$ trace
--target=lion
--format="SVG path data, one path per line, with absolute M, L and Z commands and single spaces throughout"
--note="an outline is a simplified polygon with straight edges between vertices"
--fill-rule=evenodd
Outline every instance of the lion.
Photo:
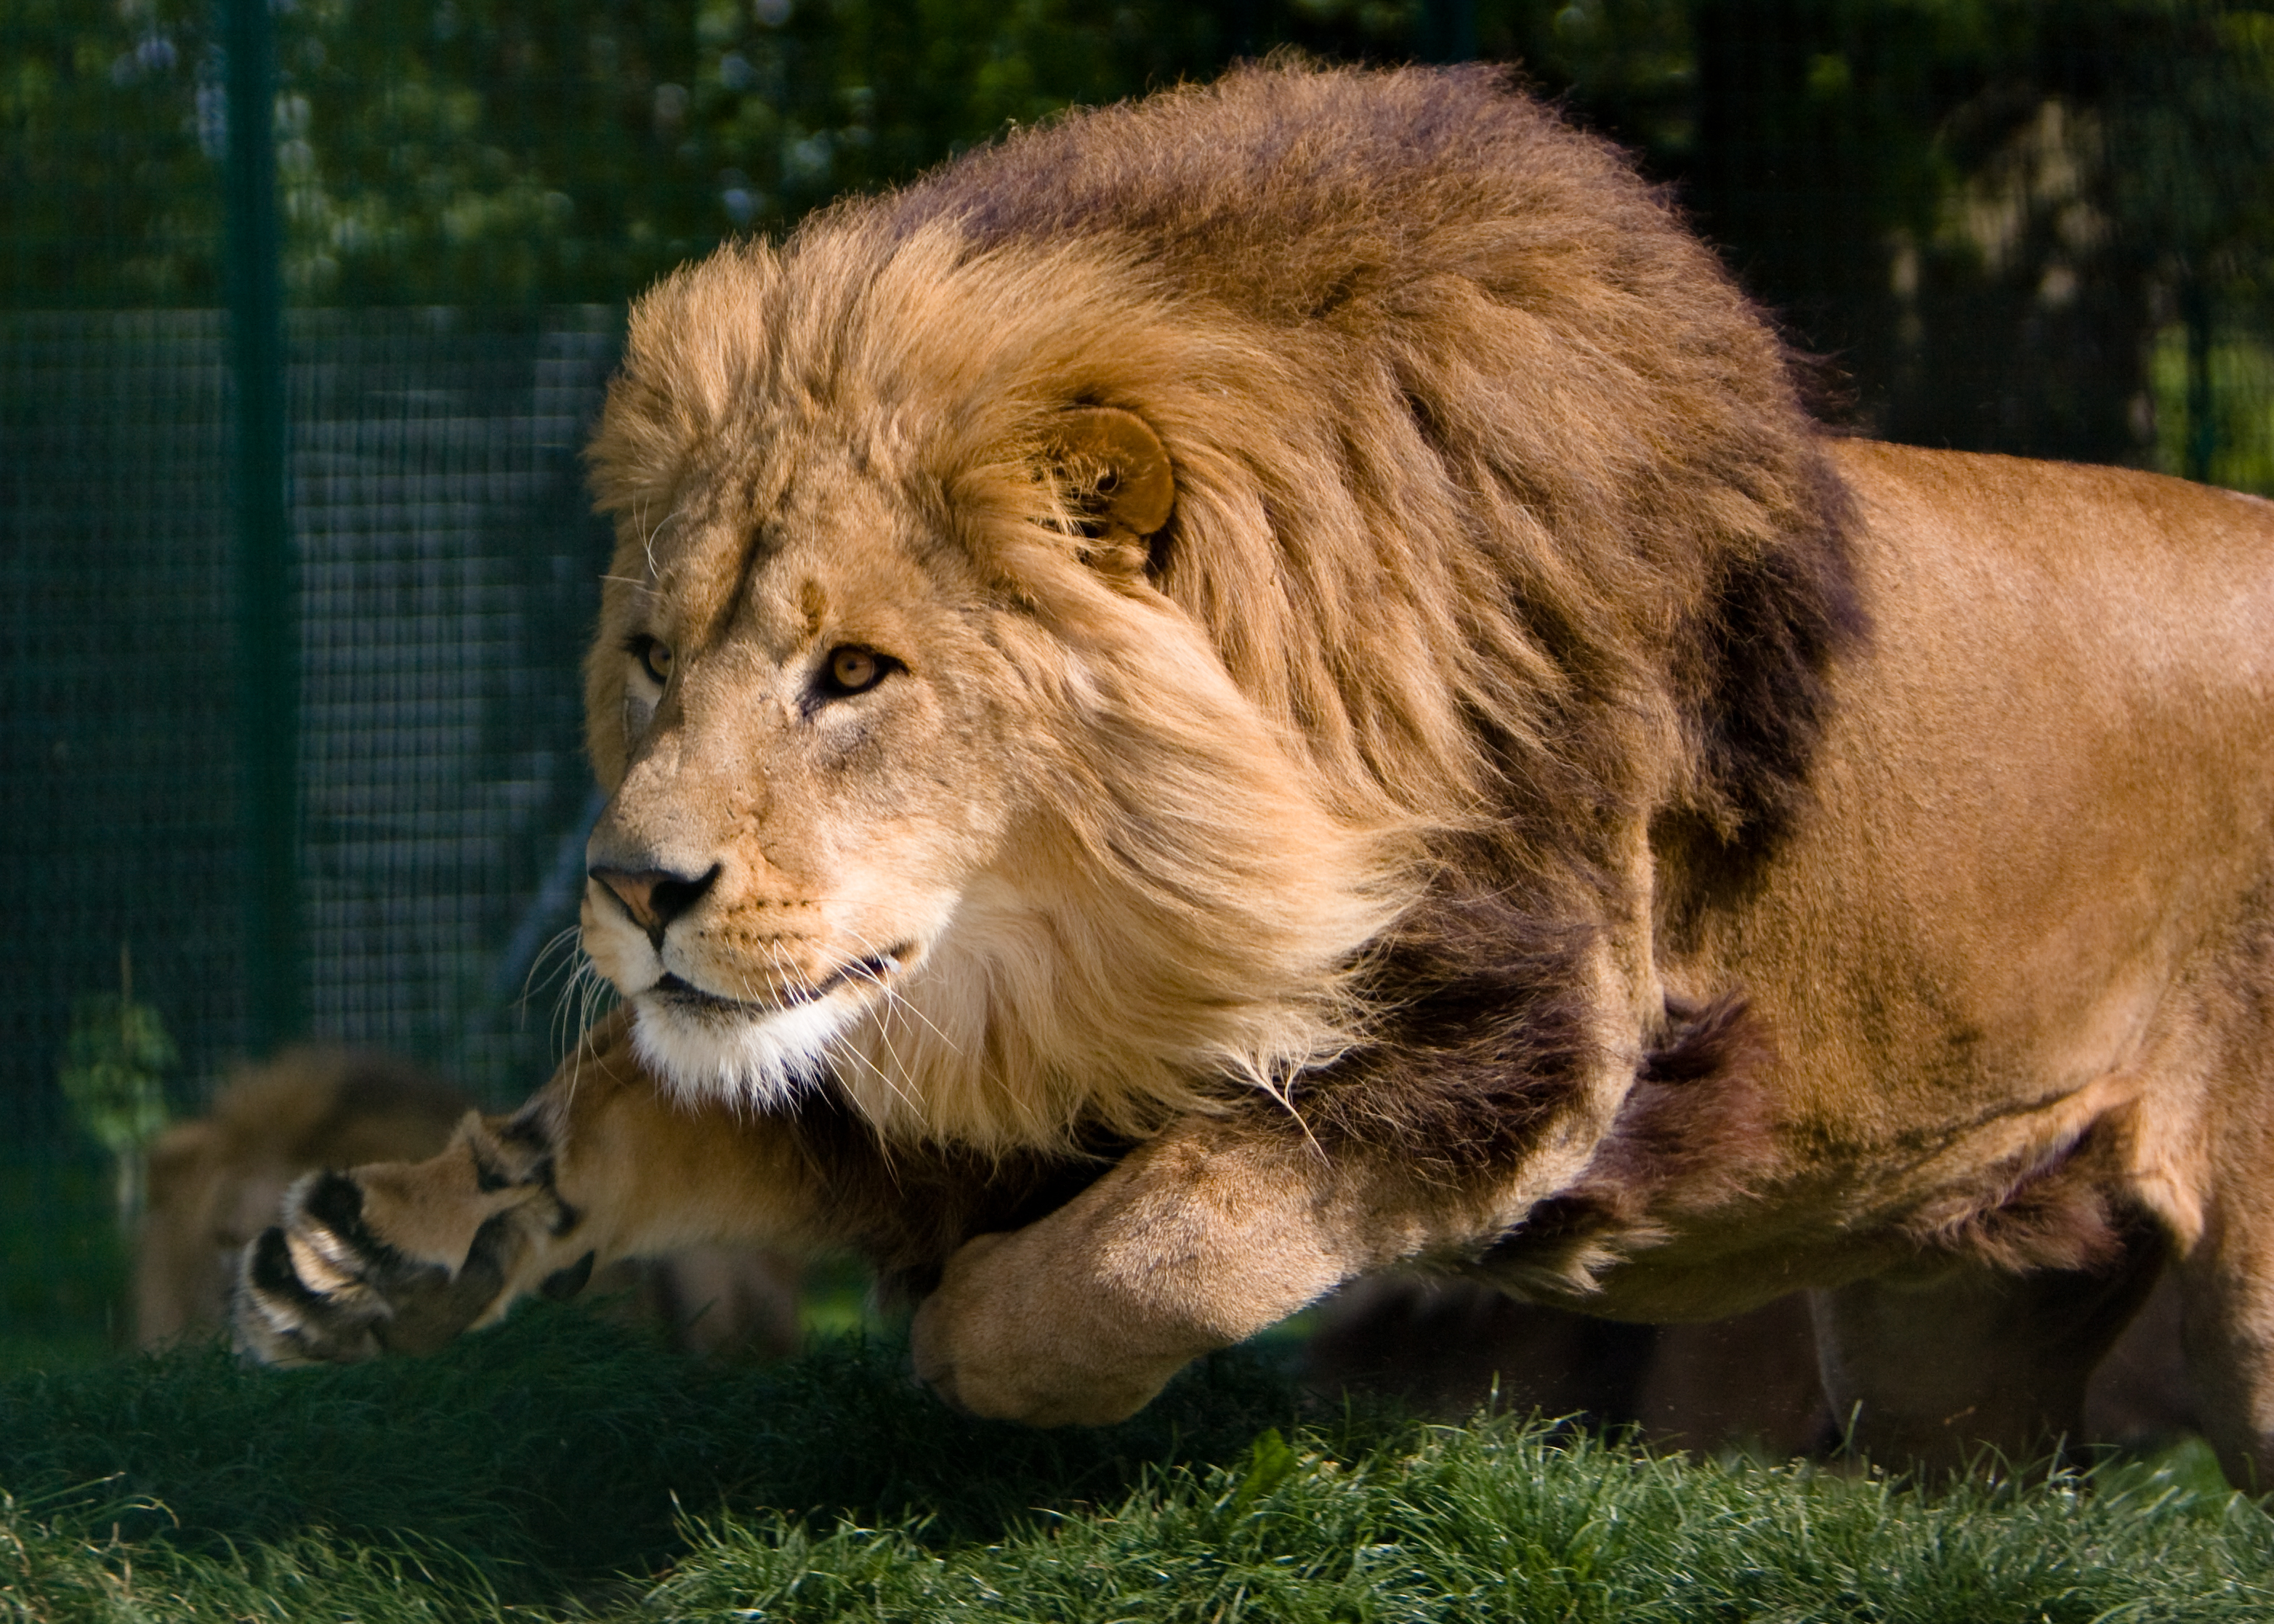
M 289 1187 L 317 1169 L 375 1162 L 423 1160 L 445 1147 L 471 1103 L 457 1088 L 395 1055 L 296 1043 L 258 1065 L 240 1066 L 215 1096 L 207 1115 L 169 1128 L 150 1152 L 148 1204 L 137 1244 L 132 1286 L 136 1341 L 145 1350 L 207 1341 L 224 1331 L 237 1259 L 246 1243 L 273 1219 Z M 617 1267 L 605 1282 L 635 1314 L 664 1327 L 681 1350 L 709 1355 L 787 1356 L 799 1346 L 800 1270 L 787 1259 L 749 1248 L 706 1247 Z
M 614 1258 L 706 1240 L 857 1248 L 915 1297 L 913 1367 L 949 1403 L 1041 1425 L 1111 1423 L 1143 1407 L 1183 1365 L 1392 1265 L 1434 1269 L 1615 1320 L 1703 1320 L 1807 1289 L 1831 1407 L 1876 1455 L 1954 1462 L 1984 1443 L 2021 1457 L 2074 1431 L 2085 1378 L 2168 1258 L 2176 1259 L 2209 1433 L 2238 1482 L 2274 1469 L 2274 507 L 2148 474 L 1908 449 L 1833 434 L 1805 410 L 1796 362 L 1708 250 L 1623 158 L 1483 69 L 1320 71 L 1278 63 L 1019 132 L 893 193 L 840 202 L 779 244 L 734 243 L 643 297 L 589 456 L 617 542 L 585 674 L 590 754 L 609 800 L 590 840 L 583 947 L 623 999 L 524 1107 L 467 1126 L 440 1156 L 312 1180 L 244 1255 L 237 1335 L 282 1364 L 432 1346 Z

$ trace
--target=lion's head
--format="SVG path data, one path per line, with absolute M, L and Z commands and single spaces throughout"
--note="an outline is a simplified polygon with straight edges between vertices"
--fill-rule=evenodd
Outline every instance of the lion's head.
M 1603 907 L 1636 820 L 1674 811 L 1728 841 L 1774 810 L 1797 745 L 1726 736 L 1709 719 L 1729 618 L 1809 590 L 1793 551 L 1833 534 L 1818 455 L 1773 341 L 1713 263 L 1616 158 L 1485 74 L 1321 74 L 1269 69 L 1023 133 L 895 197 L 841 205 L 779 246 L 739 244 L 670 278 L 640 302 L 591 461 L 619 538 L 587 677 L 591 752 L 612 800 L 591 840 L 585 948 L 636 1011 L 640 1051 L 681 1090 L 770 1101 L 825 1070 L 879 1128 L 996 1146 L 1048 1143 L 1091 1124 L 1131 1132 L 1245 1086 L 1270 1089 L 1358 1042 L 1382 1004 L 1365 982 L 1369 948 L 1435 883 L 1449 842 L 1483 843 L 1495 884 L 1559 917 Z M 1805 679 L 1826 637 L 1788 662 Z

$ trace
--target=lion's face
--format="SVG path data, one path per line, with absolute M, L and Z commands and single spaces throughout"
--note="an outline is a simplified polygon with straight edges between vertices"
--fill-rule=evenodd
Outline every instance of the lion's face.
M 1209 583 L 1221 532 L 1264 511 L 1244 473 L 1133 391 L 1122 405 L 1059 353 L 1103 307 L 1079 265 L 1061 265 L 1038 300 L 1032 270 L 964 259 L 945 237 L 850 276 L 826 254 L 734 249 L 666 282 L 635 309 L 629 356 L 592 448 L 597 485 L 619 535 L 587 674 L 588 744 L 611 801 L 591 838 L 583 936 L 592 962 L 634 1005 L 640 1054 L 681 1092 L 768 1106 L 825 1073 L 878 1127 L 998 1147 L 1056 1141 L 1088 1122 L 1138 1132 L 1244 1084 L 1269 1087 L 1352 1041 L 1351 966 L 1409 895 L 1411 850 L 1400 815 L 1326 780 L 1284 694 L 1268 702 L 1245 688 L 1209 625 L 1229 588 Z M 1285 594 L 1268 571 L 1250 590 Z
M 998 612 L 968 561 L 890 488 L 825 451 L 800 459 L 785 488 L 762 501 L 728 477 L 697 489 L 643 550 L 639 578 L 614 583 L 590 678 L 596 731 L 619 730 L 623 764 L 614 798 L 592 838 L 583 917 L 585 948 L 604 974 L 637 1005 L 641 1045 L 681 1086 L 721 1082 L 772 1094 L 811 1070 L 832 1037 L 922 969 L 976 882 L 1003 873 L 1005 840 L 1029 794 L 1021 741 L 1040 721 L 1002 647 Z

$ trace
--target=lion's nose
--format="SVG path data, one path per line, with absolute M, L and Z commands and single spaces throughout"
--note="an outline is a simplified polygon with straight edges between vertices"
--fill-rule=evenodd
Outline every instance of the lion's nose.
M 706 873 L 692 877 L 660 869 L 631 870 L 599 865 L 588 869 L 589 876 L 614 895 L 659 950 L 669 924 L 691 908 L 709 890 L 720 874 L 720 865 L 714 864 Z

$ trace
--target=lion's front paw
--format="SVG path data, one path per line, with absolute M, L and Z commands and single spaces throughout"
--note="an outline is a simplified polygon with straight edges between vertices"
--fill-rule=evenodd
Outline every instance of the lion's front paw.
M 1095 1287 L 1050 1269 L 1030 1232 L 979 1237 L 966 1244 L 950 1261 L 940 1287 L 918 1309 L 912 1331 L 915 1372 L 948 1402 L 974 1415 L 1041 1426 L 1108 1425 L 1126 1418 L 1148 1402 L 1176 1372 L 1203 1349 L 1171 1337 L 1175 1351 L 1161 1347 L 1163 1337 L 1128 1306 L 1103 1300 Z
M 419 1352 L 440 1347 L 473 1323 L 499 1299 L 508 1282 L 508 1258 L 518 1244 L 513 1213 L 500 1212 L 478 1225 L 459 1267 L 410 1258 L 379 1236 L 365 1221 L 364 1188 L 354 1174 L 327 1171 L 304 1177 L 288 1194 L 281 1224 L 266 1229 L 247 1245 L 241 1260 L 234 1316 L 236 1342 L 240 1350 L 277 1365 L 358 1361 L 385 1351 Z

